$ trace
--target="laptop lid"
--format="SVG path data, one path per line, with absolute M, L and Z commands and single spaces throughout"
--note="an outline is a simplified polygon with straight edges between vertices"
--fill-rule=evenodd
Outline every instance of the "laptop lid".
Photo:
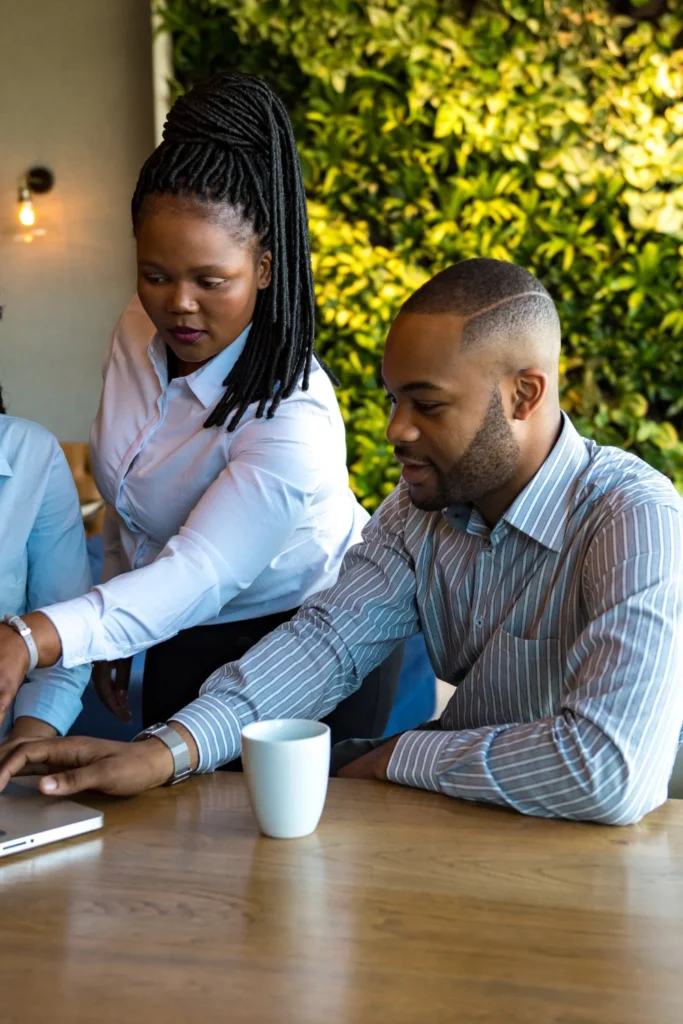
M 103 824 L 103 813 L 66 799 L 48 797 L 39 793 L 35 779 L 22 779 L 10 783 L 0 795 L 0 858 L 99 829 Z

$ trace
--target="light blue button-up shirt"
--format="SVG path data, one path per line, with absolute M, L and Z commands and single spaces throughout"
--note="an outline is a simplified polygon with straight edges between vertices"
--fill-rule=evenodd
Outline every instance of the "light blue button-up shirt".
M 79 501 L 72 475 L 58 441 L 38 424 L 0 414 L 0 618 L 6 614 L 24 614 L 51 603 L 75 597 L 87 591 L 91 582 Z M 9 732 L 15 719 L 22 716 L 30 716 L 49 723 L 61 734 L 66 734 L 81 710 L 81 696 L 90 675 L 90 665 L 68 670 L 59 664 L 52 667 L 34 670 L 20 688 L 11 711 L 0 725 L 0 739 Z
M 241 728 L 256 718 L 323 718 L 402 640 L 422 629 L 435 673 L 457 687 L 436 731 L 409 731 L 399 740 L 388 767 L 389 780 L 466 799 L 493 802 L 528 814 L 594 820 L 616 824 L 631 823 L 665 800 L 683 721 L 683 502 L 669 481 L 631 454 L 582 439 L 565 416 L 561 436 L 543 466 L 491 531 L 474 507 L 456 506 L 442 513 L 421 511 L 411 504 L 406 486 L 400 484 L 365 529 L 363 542 L 348 552 L 337 585 L 307 602 L 295 618 L 259 643 L 239 662 L 221 668 L 203 685 L 200 697 L 174 717 L 192 732 L 200 751 L 199 771 L 208 771 L 239 754 Z

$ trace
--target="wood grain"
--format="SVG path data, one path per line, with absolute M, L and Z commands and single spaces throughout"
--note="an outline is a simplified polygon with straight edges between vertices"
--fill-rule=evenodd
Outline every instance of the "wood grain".
M 321 1024 L 446 1021 L 551 1024 L 679 1024 L 683 1017 L 683 805 L 672 801 L 637 826 L 625 829 L 538 820 L 380 783 L 332 780 L 324 817 L 315 835 L 299 841 L 275 841 L 258 836 L 240 775 L 219 774 L 127 801 L 88 800 L 105 809 L 106 829 L 100 834 L 2 862 L 0 872 L 0 976 L 3 1024 L 49 1021 L 53 1024 L 172 1024 L 213 1021 Z

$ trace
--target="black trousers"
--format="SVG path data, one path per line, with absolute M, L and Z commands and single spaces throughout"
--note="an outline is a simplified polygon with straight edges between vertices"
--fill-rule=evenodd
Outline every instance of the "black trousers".
M 258 641 L 295 614 L 294 610 L 255 619 L 188 629 L 148 650 L 145 660 L 142 700 L 142 714 L 144 727 L 168 720 L 171 716 L 197 697 L 202 683 L 221 665 L 239 659 Z M 354 737 L 373 738 L 381 736 L 386 728 L 396 692 L 403 659 L 402 643 L 386 661 L 366 677 L 360 688 L 336 707 L 324 720 L 330 726 L 332 744 Z

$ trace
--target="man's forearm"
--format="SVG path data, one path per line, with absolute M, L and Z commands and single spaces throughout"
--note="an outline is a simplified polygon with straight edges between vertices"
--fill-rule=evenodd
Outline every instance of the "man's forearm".
M 54 737 L 58 735 L 57 730 L 46 722 L 30 716 L 21 716 L 15 720 L 9 739 L 27 739 L 50 738 Z
M 457 798 L 499 804 L 529 815 L 622 824 L 632 823 L 666 799 L 666 785 L 673 751 L 664 746 L 653 751 L 646 769 L 648 785 L 638 784 L 645 768 L 642 759 L 637 763 L 593 722 L 569 715 L 535 722 L 440 732 L 406 732 L 397 744 L 387 768 L 388 781 L 442 793 Z

